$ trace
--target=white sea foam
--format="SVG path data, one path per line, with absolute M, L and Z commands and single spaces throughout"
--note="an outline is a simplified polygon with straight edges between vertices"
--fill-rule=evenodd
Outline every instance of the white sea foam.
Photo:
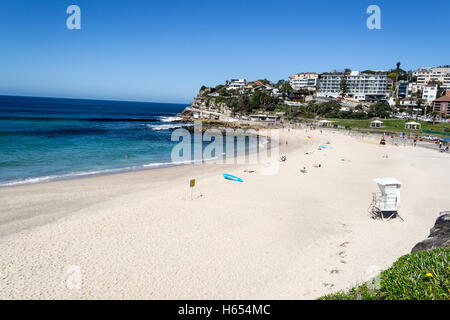
M 172 124 L 157 124 L 159 125 L 153 124 L 147 124 L 145 125 L 155 131 L 166 130 L 170 130 L 177 129 L 183 127 L 191 126 L 194 124 L 185 123 L 187 124 L 174 123 Z
M 182 125 L 176 124 L 164 124 L 160 125 L 146 125 L 153 130 L 157 131 L 164 130 L 168 130 L 180 128 L 182 127 Z
M 0 183 L 0 187 L 13 186 L 38 183 L 74 178 L 83 177 L 102 174 L 113 173 L 131 170 L 134 168 L 132 166 L 127 168 L 110 169 L 90 171 L 75 172 L 59 175 L 52 175 L 32 178 L 20 179 L 9 181 L 2 183 Z
M 159 117 L 159 119 L 161 122 L 174 122 L 181 121 L 182 119 L 181 117 L 173 116 L 163 116 Z
M 158 168 L 176 166 L 190 164 L 201 163 L 205 161 L 209 161 L 219 159 L 216 157 L 205 159 L 187 161 L 177 162 L 159 162 L 121 168 L 99 170 L 87 171 L 74 172 L 60 175 L 53 175 L 31 178 L 13 180 L 0 183 L 0 187 L 6 187 L 39 183 L 54 181 L 59 180 L 64 180 L 74 178 L 79 178 L 92 176 L 109 174 L 132 171 L 138 170 L 142 170 L 148 168 Z

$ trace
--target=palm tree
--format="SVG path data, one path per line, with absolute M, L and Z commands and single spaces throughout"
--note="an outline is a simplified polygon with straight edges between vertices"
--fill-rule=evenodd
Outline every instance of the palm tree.
M 434 111 L 429 114 L 431 115 L 433 122 L 433 127 L 435 124 L 436 119 L 439 114 L 438 112 Z

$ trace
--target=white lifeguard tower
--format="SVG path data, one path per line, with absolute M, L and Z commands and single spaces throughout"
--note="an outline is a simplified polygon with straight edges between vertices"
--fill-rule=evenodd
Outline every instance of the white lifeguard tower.
M 369 212 L 373 218 L 381 218 L 383 221 L 385 217 L 388 220 L 398 216 L 403 222 L 403 218 L 398 214 L 398 210 L 400 205 L 400 190 L 402 183 L 398 179 L 389 177 L 387 177 L 374 179 L 373 181 L 377 183 L 381 193 L 373 193 L 372 203 L 369 207 Z

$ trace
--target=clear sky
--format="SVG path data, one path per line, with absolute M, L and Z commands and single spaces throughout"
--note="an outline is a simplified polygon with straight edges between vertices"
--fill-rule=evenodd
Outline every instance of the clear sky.
M 192 1 L 152 0 L 69 0 L 0 0 L 0 94 L 149 101 L 188 103 L 202 85 L 213 86 L 235 77 L 243 77 L 249 79 L 267 78 L 273 81 L 287 79 L 290 74 L 306 71 L 320 72 L 345 69 L 388 69 L 400 61 L 404 69 L 450 64 L 450 0 L 370 0 L 323 0 L 317 1 L 285 0 L 225 0 Z M 67 6 L 75 4 L 81 8 L 81 30 L 68 30 L 66 26 Z M 381 8 L 381 30 L 370 30 L 366 27 L 367 7 L 373 3 Z

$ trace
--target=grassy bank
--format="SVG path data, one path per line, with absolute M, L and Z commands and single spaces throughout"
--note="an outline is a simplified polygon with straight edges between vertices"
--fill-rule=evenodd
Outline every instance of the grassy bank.
M 450 248 L 439 248 L 432 250 L 412 253 L 401 257 L 388 269 L 384 271 L 373 281 L 365 283 L 346 292 L 339 292 L 319 298 L 319 300 L 450 300 Z
M 370 128 L 371 119 L 358 120 L 354 119 L 328 119 L 336 124 L 341 127 L 347 127 L 364 131 L 397 132 L 402 132 L 409 133 L 409 132 L 422 134 L 422 131 L 432 131 L 444 133 L 450 133 L 450 124 L 446 123 L 436 123 L 434 124 L 423 121 L 415 121 L 421 124 L 422 130 L 409 130 L 405 129 L 405 123 L 410 121 L 395 119 L 382 120 L 383 124 L 383 128 Z

